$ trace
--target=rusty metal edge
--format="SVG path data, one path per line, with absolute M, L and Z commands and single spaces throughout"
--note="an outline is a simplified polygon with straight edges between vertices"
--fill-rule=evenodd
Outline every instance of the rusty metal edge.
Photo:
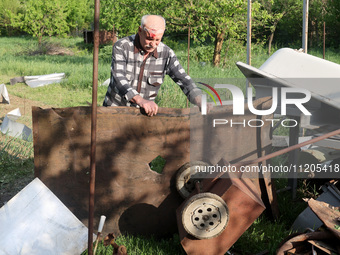
M 89 204 L 88 234 L 88 254 L 91 255 L 93 254 L 93 232 L 94 212 L 95 190 L 95 185 L 96 163 L 96 141 L 97 107 L 97 98 L 98 76 L 98 67 L 99 45 L 99 24 L 100 4 L 100 0 L 95 0 L 94 23 L 94 40 L 93 63 L 93 78 L 92 101 L 91 129 L 91 144 L 90 167 Z

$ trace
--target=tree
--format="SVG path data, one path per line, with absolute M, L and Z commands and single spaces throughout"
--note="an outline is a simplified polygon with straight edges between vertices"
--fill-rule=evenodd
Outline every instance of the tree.
M 21 30 L 38 38 L 39 46 L 41 43 L 42 38 L 44 35 L 53 36 L 51 35 L 65 36 L 68 31 L 69 31 L 69 27 L 66 20 L 68 15 L 65 5 L 62 0 L 25 0 L 23 8 L 23 13 L 18 13 L 16 16 L 13 12 L 11 15 L 11 20 L 12 26 L 21 28 Z
M 340 1 L 338 0 L 327 0 L 327 4 L 325 7 L 326 15 L 325 13 L 326 31 L 326 39 L 328 44 L 336 48 L 339 48 L 340 44 Z
M 214 0 L 210 1 L 202 0 L 187 0 L 181 1 L 178 0 L 170 2 L 165 11 L 165 15 L 170 24 L 180 31 L 190 27 L 194 38 L 199 39 L 204 41 L 205 38 L 210 38 L 215 42 L 213 61 L 214 66 L 220 65 L 222 45 L 227 36 L 238 37 L 241 29 L 244 30 L 246 20 L 247 2 L 246 0 Z
M 325 4 L 326 4 L 324 0 L 310 0 L 309 5 L 309 13 L 308 18 L 309 16 L 309 38 L 308 43 L 309 41 L 309 47 L 316 46 L 321 46 L 321 37 L 323 29 L 323 25 L 325 13 Z
M 92 0 L 66 0 L 68 1 L 63 1 L 67 15 L 66 21 L 70 31 L 78 31 L 83 29 L 87 29 L 93 21 L 94 7 L 94 1 Z
M 0 3 L 0 33 L 1 35 L 1 31 L 6 31 L 4 32 L 8 35 L 10 35 L 13 27 L 12 28 L 11 21 L 11 14 L 16 15 L 17 15 L 18 12 L 20 8 L 20 4 L 19 0 L 1 0 Z
M 101 10 L 100 27 L 107 30 L 113 30 L 122 37 L 136 33 L 142 16 L 148 14 L 163 14 L 165 6 L 164 7 L 165 0 L 105 0 L 101 0 Z
M 302 12 L 302 6 L 301 1 L 291 0 L 256 0 L 261 4 L 261 8 L 262 13 L 261 18 L 262 26 L 264 26 L 265 30 L 269 30 L 268 47 L 268 53 L 270 56 L 271 52 L 272 43 L 273 41 L 275 32 L 280 21 L 288 14 L 292 12 L 292 10 L 300 9 L 300 7 Z

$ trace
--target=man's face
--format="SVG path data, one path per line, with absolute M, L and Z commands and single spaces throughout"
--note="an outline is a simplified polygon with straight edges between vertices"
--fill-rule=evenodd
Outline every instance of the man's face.
M 142 27 L 140 26 L 138 30 L 138 32 L 140 39 L 140 43 L 142 47 L 146 52 L 150 53 L 154 51 L 157 47 L 161 41 L 164 31 L 160 30 L 160 31 L 150 29 L 149 30 L 147 26 Z

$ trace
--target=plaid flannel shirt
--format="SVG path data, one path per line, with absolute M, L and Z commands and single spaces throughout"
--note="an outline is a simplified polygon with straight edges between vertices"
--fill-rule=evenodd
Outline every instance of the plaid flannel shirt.
M 134 96 L 139 95 L 143 98 L 149 100 L 154 100 L 162 83 L 166 74 L 170 76 L 174 82 L 178 84 L 189 100 L 193 103 L 193 99 L 201 93 L 190 77 L 181 66 L 173 50 L 161 42 L 155 50 L 144 60 L 144 52 L 139 42 L 138 34 L 123 38 L 116 42 L 113 47 L 112 58 L 110 83 L 103 104 L 105 106 L 138 106 L 129 102 Z

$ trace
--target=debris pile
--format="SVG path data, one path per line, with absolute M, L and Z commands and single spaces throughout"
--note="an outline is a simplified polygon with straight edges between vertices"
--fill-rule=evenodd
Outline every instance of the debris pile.
M 305 233 L 294 234 L 288 237 L 280 246 L 277 252 L 278 255 L 293 254 L 340 254 L 340 207 L 333 206 L 328 203 L 310 198 L 312 199 L 305 199 L 310 209 L 323 224 L 315 230 L 309 227 Z M 340 190 L 334 189 L 336 195 L 338 199 L 337 203 L 339 206 L 340 198 Z

